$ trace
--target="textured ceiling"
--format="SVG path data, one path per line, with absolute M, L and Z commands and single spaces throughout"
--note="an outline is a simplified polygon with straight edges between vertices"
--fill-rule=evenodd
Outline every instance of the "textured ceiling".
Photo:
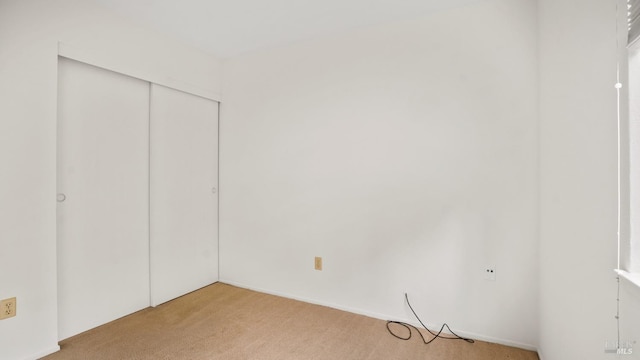
M 123 15 L 142 25 L 165 33 L 205 51 L 223 57 L 231 57 L 245 52 L 284 44 L 299 40 L 347 31 L 351 29 L 421 16 L 439 10 L 463 5 L 482 0 L 269 0 L 92 0 L 103 6 Z

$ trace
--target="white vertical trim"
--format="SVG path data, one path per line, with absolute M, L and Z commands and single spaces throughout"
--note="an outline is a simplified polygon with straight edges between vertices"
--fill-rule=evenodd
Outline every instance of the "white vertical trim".
M 220 276 L 220 232 L 220 198 L 221 194 L 220 185 L 220 140 L 221 104 L 222 103 L 218 102 L 217 123 L 217 153 L 217 177 L 216 182 L 217 192 L 216 196 L 217 206 L 217 220 L 216 218 L 217 226 L 217 240 L 216 238 L 217 246 L 217 258 L 217 279 L 219 282 Z
M 152 97 L 152 91 L 153 87 L 151 82 L 148 85 L 148 135 L 148 173 L 148 186 L 147 190 L 148 194 L 148 225 L 148 246 L 149 288 L 149 306 L 154 307 L 158 304 L 153 303 L 153 296 L 154 288 L 152 280 L 152 258 L 151 260 L 152 252 L 152 242 L 151 221 L 152 217 L 151 194 L 151 169 L 152 147 L 151 143 L 152 135 L 152 103 L 151 105 Z

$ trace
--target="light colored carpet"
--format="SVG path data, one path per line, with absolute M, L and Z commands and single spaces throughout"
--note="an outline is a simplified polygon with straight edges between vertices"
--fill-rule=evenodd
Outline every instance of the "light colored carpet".
M 47 360 L 88 359 L 96 360 L 111 359 L 214 359 L 237 360 L 244 359 L 277 360 L 375 360 L 379 359 L 490 360 L 508 359 L 519 360 L 538 360 L 535 352 L 477 341 L 473 345 L 462 341 L 438 340 L 426 346 L 416 334 L 408 341 L 397 340 L 387 332 L 385 321 L 328 308 L 217 283 L 157 307 L 146 309 L 65 340 L 61 342 L 61 351 L 43 358 Z

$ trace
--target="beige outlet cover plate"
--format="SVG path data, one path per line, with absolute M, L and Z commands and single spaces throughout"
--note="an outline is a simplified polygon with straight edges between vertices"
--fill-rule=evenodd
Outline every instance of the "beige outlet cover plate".
M 1 300 L 0 301 L 0 320 L 16 316 L 16 299 L 15 297 L 7 299 Z

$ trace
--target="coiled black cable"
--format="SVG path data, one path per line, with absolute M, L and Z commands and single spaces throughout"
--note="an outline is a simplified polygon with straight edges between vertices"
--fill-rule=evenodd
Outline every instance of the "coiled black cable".
M 398 321 L 393 321 L 391 320 L 387 321 L 386 326 L 390 334 L 399 339 L 404 340 L 409 340 L 412 335 L 412 328 L 416 330 L 422 339 L 425 344 L 429 344 L 438 338 L 452 340 L 462 340 L 471 343 L 476 342 L 472 339 L 462 337 L 453 332 L 450 328 L 446 323 L 443 324 L 439 331 L 435 333 L 428 329 L 416 313 L 410 303 L 407 293 L 405 293 L 405 299 L 411 311 L 415 317 L 425 330 L 430 333 L 433 337 L 427 341 L 421 331 L 416 327 L 410 324 Z M 409 333 L 408 337 L 403 337 L 398 335 L 391 330 L 390 324 L 396 324 L 401 326 L 407 329 Z M 445 336 L 441 335 L 445 328 L 454 336 Z

